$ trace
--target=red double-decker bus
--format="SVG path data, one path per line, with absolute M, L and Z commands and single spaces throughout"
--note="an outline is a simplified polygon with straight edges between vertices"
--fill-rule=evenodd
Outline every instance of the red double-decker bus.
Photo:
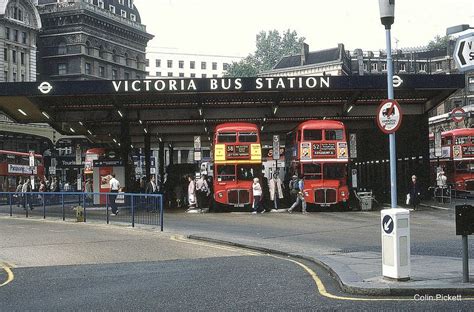
M 214 147 L 214 171 L 213 180 L 215 207 L 216 211 L 232 207 L 249 207 L 253 200 L 252 189 L 253 177 L 262 177 L 262 166 L 261 147 L 259 131 L 257 125 L 249 123 L 226 123 L 216 126 L 213 143 Z
M 16 190 L 17 183 L 20 177 L 26 178 L 27 177 L 34 176 L 39 178 L 43 178 L 45 173 L 43 161 L 43 156 L 39 154 L 34 154 L 34 168 L 30 167 L 29 153 L 25 153 L 12 151 L 0 150 L 0 188 L 4 191 L 8 191 L 12 192 Z
M 327 207 L 334 205 L 340 205 L 343 209 L 348 209 L 349 192 L 347 182 L 348 148 L 345 131 L 345 127 L 342 122 L 331 120 L 310 120 L 300 124 L 291 132 L 287 135 L 286 150 L 286 155 L 285 159 L 289 177 L 296 175 L 304 177 L 304 188 L 303 193 L 307 203 Z
M 441 137 L 440 157 L 435 157 L 435 149 L 434 134 L 430 135 L 430 157 L 432 182 L 435 186 L 437 167 L 441 167 L 445 172 L 447 179 L 447 183 L 452 185 L 456 191 L 468 193 L 474 195 L 474 128 L 466 128 L 464 129 L 458 129 L 442 132 Z

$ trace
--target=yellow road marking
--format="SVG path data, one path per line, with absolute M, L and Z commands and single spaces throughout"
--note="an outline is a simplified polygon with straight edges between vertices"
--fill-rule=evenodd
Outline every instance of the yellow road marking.
M 7 274 L 7 279 L 4 283 L 0 284 L 0 287 L 2 287 L 8 284 L 14 280 L 14 275 L 9 265 L 3 262 L 0 262 L 0 266 Z

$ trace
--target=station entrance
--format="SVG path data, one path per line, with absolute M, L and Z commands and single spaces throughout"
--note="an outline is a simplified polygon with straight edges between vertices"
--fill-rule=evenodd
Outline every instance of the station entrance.
M 216 125 L 226 122 L 244 122 L 256 124 L 260 128 L 262 146 L 271 146 L 273 136 L 278 134 L 283 143 L 287 133 L 305 120 L 337 120 L 345 123 L 350 153 L 349 184 L 355 188 L 373 190 L 377 198 L 388 201 L 390 188 L 388 137 L 377 128 L 375 117 L 378 105 L 386 96 L 386 76 L 323 76 L 319 77 L 291 77 L 135 80 L 123 81 L 53 81 L 33 83 L 0 83 L 0 110 L 18 123 L 47 123 L 63 135 L 83 135 L 92 143 L 120 150 L 122 159 L 129 159 L 132 149 L 143 148 L 147 166 L 145 172 L 150 174 L 149 161 L 152 149 L 158 150 L 157 160 L 160 174 L 164 174 L 165 148 L 172 152 L 182 147 L 194 151 L 194 137 L 200 137 L 200 148 L 210 148 Z M 403 195 L 412 174 L 416 174 L 424 186 L 429 186 L 429 152 L 428 113 L 451 94 L 464 86 L 464 75 L 401 75 L 401 82 L 395 89 L 395 99 L 400 103 L 403 114 L 403 122 L 396 135 L 397 149 L 397 170 L 399 195 Z M 125 165 L 126 185 L 132 173 Z

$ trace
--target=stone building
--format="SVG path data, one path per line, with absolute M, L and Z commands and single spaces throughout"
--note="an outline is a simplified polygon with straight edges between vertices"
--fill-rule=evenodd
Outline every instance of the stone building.
M 0 0 L 0 43 L 3 53 L 0 53 L 0 82 L 35 81 L 37 72 L 36 67 L 36 38 L 41 25 L 40 17 L 34 3 L 30 0 Z
M 40 80 L 47 80 L 134 79 L 142 79 L 146 77 L 146 48 L 148 41 L 154 37 L 147 33 L 145 25 L 141 24 L 140 14 L 131 0 L 38 0 L 38 10 L 41 16 L 43 27 L 38 39 Z

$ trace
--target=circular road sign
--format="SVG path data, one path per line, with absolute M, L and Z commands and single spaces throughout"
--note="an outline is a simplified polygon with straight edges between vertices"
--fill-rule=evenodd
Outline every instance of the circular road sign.
M 389 215 L 385 215 L 382 221 L 382 227 L 384 231 L 386 234 L 390 234 L 393 232 L 394 226 L 392 217 Z
M 401 124 L 402 118 L 402 112 L 400 106 L 396 100 L 384 100 L 380 105 L 377 112 L 377 124 L 382 131 L 387 134 L 393 133 L 397 131 Z
M 461 122 L 464 120 L 465 116 L 465 112 L 462 108 L 458 107 L 456 108 L 454 108 L 451 113 L 451 117 L 454 122 Z

